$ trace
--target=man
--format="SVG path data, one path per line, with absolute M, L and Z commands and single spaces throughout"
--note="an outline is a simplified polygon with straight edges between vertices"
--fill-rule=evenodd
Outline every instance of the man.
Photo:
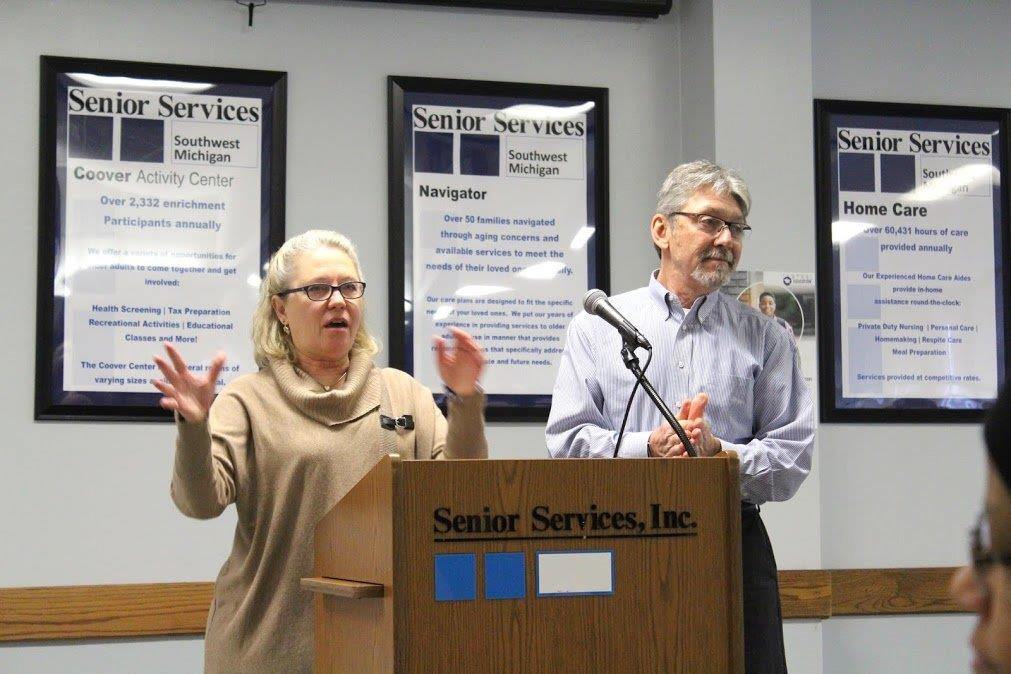
M 653 343 L 653 362 L 647 373 L 664 400 L 681 402 L 679 415 L 700 454 L 708 457 L 726 449 L 739 454 L 742 498 L 742 557 L 744 573 L 744 633 L 746 672 L 786 672 L 775 559 L 757 506 L 767 501 L 788 499 L 795 493 L 810 470 L 814 431 L 811 397 L 802 377 L 794 341 L 770 319 L 719 292 L 741 255 L 751 197 L 738 174 L 703 160 L 678 166 L 664 181 L 650 228 L 661 266 L 650 275 L 649 286 L 613 297 L 612 304 Z M 546 431 L 547 446 L 553 457 L 611 457 L 634 380 L 619 356 L 622 341 L 617 331 L 600 319 L 584 312 L 575 317 L 569 327 Z M 632 403 L 619 457 L 681 457 L 685 452 L 679 440 L 641 390 Z
M 775 297 L 771 292 L 765 291 L 760 294 L 759 301 L 759 310 L 779 325 L 787 332 L 796 343 L 796 337 L 792 327 L 786 320 L 776 315 L 777 304 Z
M 978 623 L 970 641 L 975 655 L 973 667 L 976 672 L 1011 672 L 1011 387 L 1006 387 L 988 415 L 984 430 L 989 461 L 984 511 L 972 533 L 970 549 L 973 566 L 961 569 L 952 580 L 952 594 L 963 609 L 978 613 Z

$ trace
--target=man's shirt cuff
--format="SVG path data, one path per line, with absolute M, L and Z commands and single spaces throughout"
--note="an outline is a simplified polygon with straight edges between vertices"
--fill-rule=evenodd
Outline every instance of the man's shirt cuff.
M 622 458 L 649 458 L 648 441 L 652 431 L 643 431 L 641 432 L 629 432 L 625 433 L 620 446 L 618 456 Z

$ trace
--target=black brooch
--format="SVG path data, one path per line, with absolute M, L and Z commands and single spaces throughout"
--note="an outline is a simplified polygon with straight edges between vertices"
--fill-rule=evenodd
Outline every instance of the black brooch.
M 413 417 L 410 415 L 405 415 L 395 418 L 380 414 L 380 423 L 381 427 L 387 430 L 395 430 L 398 428 L 402 428 L 407 430 L 411 430 L 415 428 Z

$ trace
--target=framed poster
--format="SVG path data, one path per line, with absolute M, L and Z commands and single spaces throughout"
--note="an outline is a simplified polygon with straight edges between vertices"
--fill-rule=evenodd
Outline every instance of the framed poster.
M 818 276 L 821 420 L 829 422 L 977 422 L 992 402 L 1005 378 L 1008 359 L 1008 193 L 1000 177 L 1007 174 L 1007 112 L 995 109 L 819 100 L 815 101 Z
M 284 193 L 286 77 L 285 73 L 42 56 L 41 63 L 39 198 L 39 258 L 35 419 L 171 420 L 171 414 L 157 406 L 161 395 L 149 382 L 160 375 L 151 359 L 165 341 L 173 342 L 195 369 L 223 350 L 228 360 L 218 385 L 255 368 L 248 332 L 262 267 L 284 237 Z
M 546 420 L 566 328 L 588 288 L 609 289 L 608 221 L 607 89 L 596 88 L 400 77 L 389 77 L 389 226 L 391 257 L 390 308 L 390 364 L 411 373 L 433 391 L 442 392 L 432 350 L 432 336 L 448 334 L 448 326 L 457 326 L 472 334 L 483 346 L 489 363 L 481 380 L 488 395 L 488 419 Z

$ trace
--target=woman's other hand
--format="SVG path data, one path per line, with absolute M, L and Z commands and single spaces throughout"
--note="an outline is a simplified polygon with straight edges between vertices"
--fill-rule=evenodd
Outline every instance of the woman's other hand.
M 172 344 L 165 341 L 164 345 L 169 361 L 159 356 L 154 356 L 154 361 L 164 376 L 163 380 L 153 379 L 152 383 L 163 395 L 160 401 L 161 407 L 179 413 L 188 423 L 199 423 L 205 420 L 215 396 L 215 385 L 219 374 L 225 362 L 225 354 L 220 352 L 213 358 L 205 374 L 196 375 L 192 373 L 178 351 Z
M 433 340 L 436 351 L 436 362 L 442 382 L 456 394 L 462 396 L 470 395 L 478 390 L 478 381 L 485 365 L 485 358 L 481 347 L 473 337 L 459 328 L 449 327 L 455 342 L 452 348 L 447 346 L 446 340 L 437 336 Z

